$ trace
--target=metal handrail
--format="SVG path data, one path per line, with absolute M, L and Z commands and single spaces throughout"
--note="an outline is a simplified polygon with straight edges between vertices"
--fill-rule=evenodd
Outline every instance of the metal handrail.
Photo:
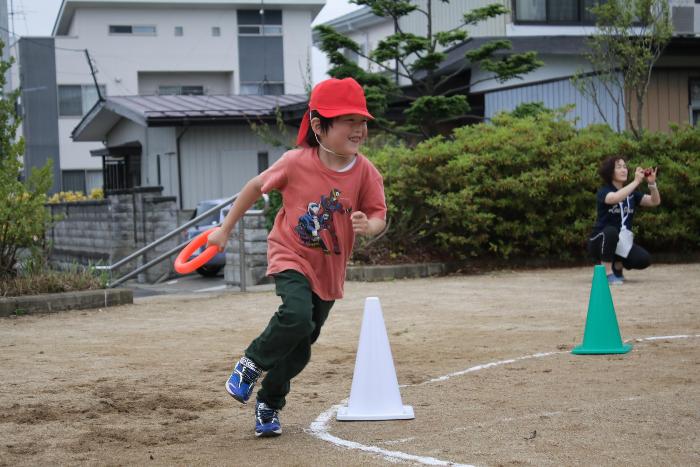
M 145 254 L 174 236 L 194 225 L 199 221 L 217 212 L 237 199 L 240 194 L 239 192 L 218 204 L 149 244 L 111 265 L 97 265 L 95 269 L 108 271 L 111 279 L 112 270 L 113 271 L 128 262 Z M 114 281 L 110 281 L 107 285 L 108 289 L 114 287 L 159 263 L 177 252 L 186 246 L 190 241 L 189 239 L 182 243 L 153 259 Z M 263 194 L 264 206 L 262 210 L 248 210 L 245 214 L 260 214 L 266 211 L 269 205 L 269 198 L 267 194 Z M 241 282 L 241 290 L 245 291 L 245 281 L 243 278 L 243 273 L 245 269 L 245 264 L 241 264 L 241 271 L 242 275 Z M 240 256 L 243 263 L 245 255 L 243 242 L 239 242 Z M 220 226 L 220 221 L 215 224 Z

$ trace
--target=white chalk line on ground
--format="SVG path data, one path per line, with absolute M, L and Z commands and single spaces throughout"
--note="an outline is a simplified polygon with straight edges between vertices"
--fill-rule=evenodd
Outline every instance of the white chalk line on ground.
M 411 461 L 426 465 L 437 465 L 467 467 L 475 467 L 470 464 L 463 464 L 437 459 L 432 457 L 415 455 L 402 452 L 383 449 L 377 446 L 364 445 L 360 443 L 340 438 L 329 433 L 328 424 L 337 411 L 349 401 L 346 399 L 323 412 L 314 420 L 306 431 L 316 437 L 339 447 L 367 452 L 381 455 L 386 460 L 391 462 L 404 461 Z M 474 366 L 460 371 L 455 372 L 420 383 L 404 385 L 400 387 L 418 386 L 436 382 L 442 382 L 454 377 L 482 370 L 530 359 L 547 357 L 558 354 L 569 353 L 569 351 L 560 351 L 556 352 L 542 352 L 514 358 L 502 360 Z M 698 338 L 700 334 L 690 335 L 653 336 L 633 339 L 627 341 L 643 342 L 649 341 L 679 339 Z

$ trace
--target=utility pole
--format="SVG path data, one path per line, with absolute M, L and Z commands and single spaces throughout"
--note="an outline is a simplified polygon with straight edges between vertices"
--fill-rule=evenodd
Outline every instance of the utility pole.
M 87 61 L 90 68 L 91 73 L 94 83 L 98 97 L 99 101 L 103 103 L 104 99 L 101 93 L 96 77 L 96 72 L 93 66 L 92 60 L 91 60 L 88 49 L 84 50 L 86 57 Z

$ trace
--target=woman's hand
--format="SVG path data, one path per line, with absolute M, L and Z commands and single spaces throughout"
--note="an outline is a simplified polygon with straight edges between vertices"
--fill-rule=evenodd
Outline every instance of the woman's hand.
M 209 246 L 216 245 L 218 248 L 219 252 L 224 251 L 229 236 L 225 230 L 220 228 L 213 232 L 208 236 L 206 248 L 211 247 Z
M 644 173 L 644 169 L 641 167 L 636 167 L 635 172 L 634 181 L 638 184 L 640 184 L 644 179 L 645 178 Z
M 651 173 L 647 176 L 645 176 L 647 184 L 654 184 L 656 181 L 656 176 L 658 167 L 654 167 L 647 170 Z

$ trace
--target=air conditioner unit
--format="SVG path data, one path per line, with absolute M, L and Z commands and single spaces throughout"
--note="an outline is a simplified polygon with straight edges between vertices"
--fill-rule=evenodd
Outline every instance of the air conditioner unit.
M 695 35 L 695 30 L 694 24 L 695 22 L 695 6 L 672 6 L 672 22 L 675 35 Z

